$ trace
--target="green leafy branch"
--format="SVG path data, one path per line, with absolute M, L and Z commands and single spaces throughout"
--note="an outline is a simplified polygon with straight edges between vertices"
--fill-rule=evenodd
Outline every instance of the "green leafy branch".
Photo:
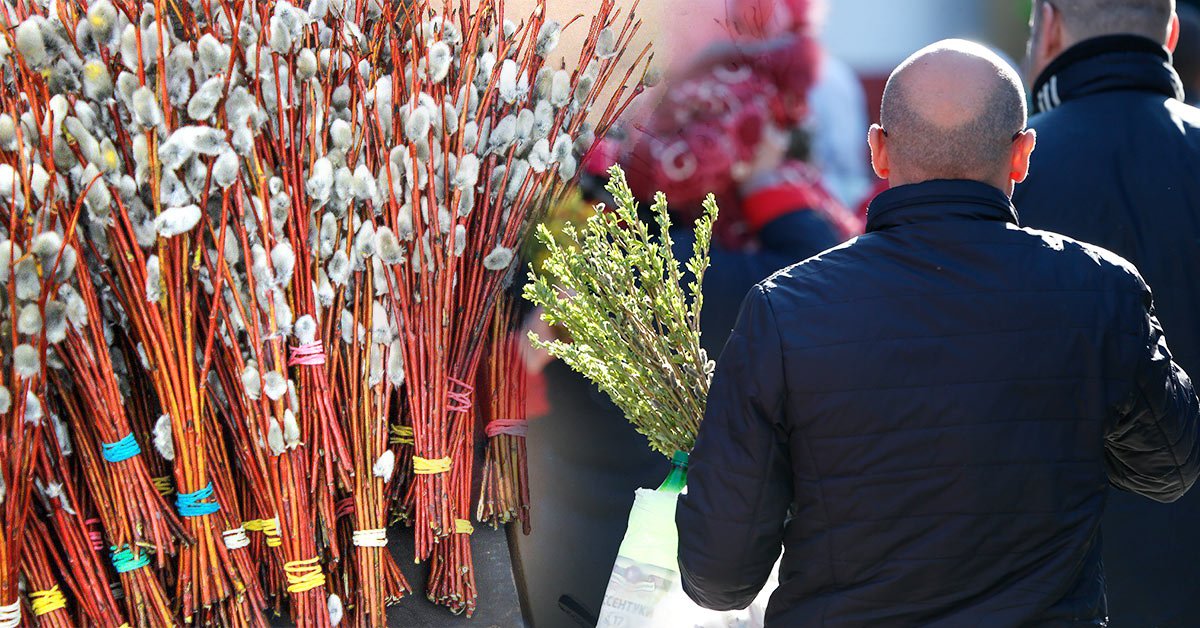
M 647 224 L 639 219 L 637 206 L 622 170 L 613 166 L 607 188 L 617 204 L 610 211 L 598 206 L 581 231 L 567 224 L 558 242 L 547 228 L 539 225 L 537 239 L 549 252 L 541 273 L 532 272 L 524 293 L 527 299 L 542 309 L 545 322 L 565 329 L 568 340 L 545 340 L 531 332 L 531 341 L 595 383 L 623 412 L 656 451 L 670 457 L 677 450 L 690 452 L 701 421 L 714 365 L 700 345 L 700 313 L 703 306 L 702 281 L 708 267 L 712 228 L 719 212 L 712 195 L 703 203 L 704 213 L 696 222 L 693 255 L 685 266 L 693 278 L 686 286 L 679 262 L 673 256 L 666 197 L 659 192 L 651 209 L 658 229 L 653 236 Z

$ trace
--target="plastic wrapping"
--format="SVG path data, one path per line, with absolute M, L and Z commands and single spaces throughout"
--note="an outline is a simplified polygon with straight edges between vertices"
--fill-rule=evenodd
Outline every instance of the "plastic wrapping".
M 630 514 L 628 527 L 612 571 L 598 622 L 598 627 L 642 628 L 762 628 L 767 602 L 778 582 L 778 565 L 757 600 L 748 608 L 740 611 L 718 612 L 701 608 L 688 598 L 681 585 L 677 560 L 678 535 L 675 525 L 675 511 L 678 493 L 639 488 Z

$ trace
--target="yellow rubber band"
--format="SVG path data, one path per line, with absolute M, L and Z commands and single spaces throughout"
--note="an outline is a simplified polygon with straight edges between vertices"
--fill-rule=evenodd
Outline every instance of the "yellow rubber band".
M 455 534 L 466 534 L 468 535 L 473 534 L 474 530 L 473 526 L 469 520 L 461 519 L 455 519 Z
M 413 472 L 418 475 L 431 475 L 444 473 L 449 471 L 452 466 L 452 459 L 449 457 L 434 459 L 427 459 L 417 456 L 413 456 Z
M 287 592 L 292 593 L 302 593 L 325 585 L 325 578 L 319 563 L 319 557 L 305 560 L 288 562 L 284 566 L 285 574 L 288 581 Z
M 411 426 L 397 425 L 392 425 L 390 429 L 391 437 L 389 443 L 397 445 L 411 445 L 415 444 L 413 428 Z
M 162 476 L 160 477 L 153 477 L 152 482 L 160 495 L 167 496 L 175 492 L 172 482 L 172 478 L 169 476 Z
M 258 520 L 248 520 L 243 523 L 243 527 L 248 531 L 263 532 L 267 529 L 268 526 L 274 527 L 274 521 L 267 519 L 260 519 Z
M 278 547 L 282 545 L 282 541 L 279 530 L 277 520 L 273 518 L 271 519 L 249 520 L 245 522 L 242 527 L 247 531 L 254 531 L 263 533 L 266 538 L 266 543 L 268 547 Z
M 54 611 L 66 608 L 66 598 L 57 585 L 50 588 L 52 589 L 33 592 L 29 595 L 33 612 L 35 616 L 39 616 L 47 614 Z

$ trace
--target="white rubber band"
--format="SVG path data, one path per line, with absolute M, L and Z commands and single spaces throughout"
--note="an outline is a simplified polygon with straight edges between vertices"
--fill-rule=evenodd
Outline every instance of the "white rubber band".
M 386 533 L 386 528 L 379 529 L 355 530 L 352 536 L 354 546 L 361 547 L 385 547 L 388 541 Z
M 22 611 L 20 599 L 9 605 L 0 606 L 0 628 L 17 628 L 21 625 Z
M 223 536 L 224 542 L 227 548 L 231 550 L 240 549 L 249 546 L 250 540 L 246 532 L 245 527 L 240 527 L 224 531 Z

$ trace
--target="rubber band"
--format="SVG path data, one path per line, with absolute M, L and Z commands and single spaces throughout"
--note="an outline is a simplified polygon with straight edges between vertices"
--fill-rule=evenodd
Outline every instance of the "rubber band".
M 469 535 L 474 533 L 474 528 L 470 521 L 465 519 L 455 519 L 454 521 L 456 534 L 465 534 Z
M 57 584 L 50 589 L 39 591 L 35 591 L 29 594 L 32 610 L 35 616 L 45 615 L 52 612 L 66 608 L 67 603 L 65 596 Z
M 181 516 L 190 517 L 195 517 L 213 514 L 220 510 L 220 504 L 214 499 L 210 501 L 202 501 L 212 498 L 214 491 L 213 486 L 210 481 L 206 486 L 192 493 L 178 493 L 176 500 L 177 510 Z
M 280 535 L 278 522 L 276 518 L 269 519 L 251 520 L 244 522 L 243 527 L 248 531 L 253 531 L 262 532 L 266 538 L 266 543 L 268 547 L 278 547 L 282 545 L 282 540 Z
M 413 427 L 409 426 L 395 424 L 390 427 L 391 437 L 389 443 L 395 445 L 413 445 L 415 444 Z
M 163 496 L 168 496 L 175 492 L 171 476 L 160 476 L 158 477 L 153 477 L 152 482 L 158 493 Z
M 21 604 L 19 599 L 15 602 L 8 605 L 0 606 L 0 628 L 19 628 L 21 621 Z
M 250 540 L 243 525 L 237 528 L 227 530 L 222 533 L 225 546 L 230 550 L 234 550 L 244 548 L 250 545 Z
M 132 432 L 123 438 L 113 443 L 102 443 L 102 453 L 104 458 L 111 463 L 117 463 L 131 458 L 141 453 L 141 450 Z
M 417 456 L 413 456 L 412 460 L 413 464 L 413 473 L 419 475 L 433 475 L 448 472 L 452 466 L 452 458 L 446 457 L 435 459 L 428 459 Z
M 319 563 L 319 556 L 310 559 L 285 563 L 284 568 L 288 584 L 287 589 L 288 593 L 302 593 L 325 585 L 325 578 Z
M 136 570 L 149 565 L 150 561 L 149 552 L 143 551 L 135 556 L 129 546 L 125 545 L 119 550 L 115 545 L 112 550 L 111 559 L 115 570 L 119 573 L 124 573 Z
M 471 396 L 474 388 L 461 380 L 453 377 L 447 377 L 450 386 L 456 386 L 462 390 L 457 391 L 450 389 L 447 394 L 450 401 L 447 407 L 447 412 L 466 413 L 470 412 L 473 407 Z
M 385 528 L 376 529 L 355 530 L 352 535 L 353 545 L 357 547 L 375 547 L 379 548 L 386 547 L 388 541 Z
M 288 366 L 312 366 L 325 364 L 325 356 L 323 345 L 319 340 L 315 342 L 292 347 L 290 349 L 290 355 L 288 361 Z
M 488 422 L 485 426 L 485 432 L 488 437 L 494 437 L 500 435 L 507 435 L 517 437 L 526 437 L 528 430 L 528 419 L 497 419 Z
M 352 515 L 355 511 L 355 505 L 353 497 L 348 497 L 338 502 L 335 511 L 335 518 L 339 519 L 343 517 Z
M 87 533 L 93 550 L 98 552 L 103 550 L 105 546 L 103 539 L 103 534 L 100 528 L 101 521 L 96 518 L 92 518 L 85 521 L 85 525 L 87 528 Z

